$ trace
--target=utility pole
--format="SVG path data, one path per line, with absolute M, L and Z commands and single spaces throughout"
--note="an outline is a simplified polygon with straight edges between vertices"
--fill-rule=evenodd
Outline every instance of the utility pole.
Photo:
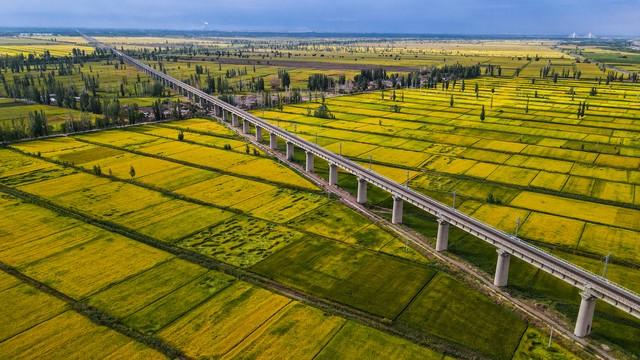
M 605 256 L 604 261 L 604 266 L 602 276 L 606 278 L 607 271 L 608 269 L 608 265 L 610 258 L 611 253 L 609 253 L 609 254 Z
M 369 170 L 373 169 L 372 168 L 372 155 L 369 155 Z
M 515 236 L 518 237 L 518 235 L 520 224 L 520 217 L 518 217 L 516 221 Z
M 406 177 L 405 187 L 407 188 L 409 187 L 408 183 L 409 185 L 409 181 L 410 175 L 409 170 L 407 170 Z
M 553 328 L 551 326 L 550 331 L 550 332 L 547 348 L 550 348 L 551 347 L 552 339 L 553 332 Z
M 454 209 L 455 209 L 456 201 L 456 191 L 453 191 L 452 207 Z

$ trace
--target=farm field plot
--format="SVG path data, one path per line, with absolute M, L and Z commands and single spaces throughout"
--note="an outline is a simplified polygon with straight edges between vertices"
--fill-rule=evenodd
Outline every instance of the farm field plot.
M 322 350 L 315 359 L 327 360 L 339 358 L 348 359 L 368 359 L 383 358 L 406 359 L 424 359 L 431 360 L 442 359 L 443 356 L 430 350 L 400 339 L 390 337 L 381 331 L 365 327 L 356 323 L 348 321 Z
M 326 149 L 337 151 L 342 147 L 343 154 L 364 164 L 371 163 L 398 171 L 429 171 L 423 176 L 411 177 L 411 185 L 438 199 L 450 198 L 454 190 L 462 203 L 465 199 L 483 202 L 490 198 L 508 213 L 517 215 L 501 220 L 472 208 L 476 215 L 506 231 L 513 231 L 519 216 L 523 227 L 522 236 L 538 242 L 574 248 L 580 243 L 584 223 L 592 225 L 600 224 L 638 232 L 632 219 L 637 217 L 638 172 L 636 164 L 640 157 L 636 147 L 623 145 L 637 135 L 636 125 L 640 124 L 640 114 L 635 106 L 636 98 L 622 99 L 614 92 L 587 99 L 594 106 L 584 119 L 571 116 L 572 101 L 559 89 L 569 85 L 576 89 L 581 82 L 567 80 L 567 84 L 557 85 L 544 80 L 525 86 L 545 95 L 537 98 L 529 95 L 530 108 L 535 106 L 537 117 L 527 113 L 518 104 L 525 96 L 515 91 L 515 87 L 524 86 L 524 80 L 492 78 L 467 81 L 479 85 L 480 97 L 462 91 L 398 89 L 394 92 L 403 100 L 392 101 L 389 92 L 382 98 L 380 92 L 331 98 L 325 102 L 337 119 L 329 121 L 311 116 L 304 109 L 319 106 L 315 103 L 286 106 L 280 111 L 264 112 L 264 117 L 273 123 L 289 128 L 297 124 L 300 135 L 311 141 L 321 135 Z M 539 216 L 526 217 L 530 211 L 542 212 L 555 221 L 545 223 L 545 231 L 535 230 L 540 225 Z M 478 110 L 481 105 L 488 109 L 487 119 L 480 121 Z M 613 126 L 605 120 L 612 116 L 625 122 Z M 611 253 L 613 257 L 630 258 L 623 251 Z M 401 108 L 397 114 L 388 109 L 395 104 Z M 609 254 L 589 247 L 598 256 Z M 614 134 L 614 130 L 629 129 L 622 133 Z M 453 107 L 448 103 L 452 96 L 455 100 Z M 537 200 L 524 200 L 528 196 L 535 196 Z M 367 127 L 382 122 L 382 127 Z M 625 113 L 611 115 L 618 109 Z M 547 198 L 542 206 L 536 204 Z
M 22 184 L 39 181 L 45 179 L 57 177 L 67 173 L 55 166 L 55 165 L 21 155 L 5 149 L 0 149 L 0 154 L 3 160 L 0 164 L 0 178 L 4 184 Z
M 97 325 L 74 311 L 63 301 L 2 272 L 0 276 L 0 284 L 4 284 L 0 289 L 0 297 L 3 305 L 0 311 L 3 319 L 0 334 L 0 354 L 9 358 L 22 359 L 37 357 L 73 358 L 87 356 L 106 358 L 164 359 L 164 355 L 106 327 Z
M 20 284 L 20 280 L 8 274 L 3 273 L 1 274 L 0 275 L 0 291 L 2 291 L 10 288 L 19 284 Z
M 426 267 L 381 255 L 359 251 L 348 246 L 324 240 L 309 239 L 303 242 L 295 243 L 270 257 L 253 267 L 254 270 L 278 281 L 297 287 L 326 298 L 332 299 L 382 317 L 393 319 L 398 315 L 410 300 L 434 275 L 434 271 Z M 361 283 L 368 283 L 368 287 L 361 287 Z M 293 257 L 297 262 L 290 262 Z
M 8 249 L 21 243 L 23 239 L 27 241 L 36 240 L 40 237 L 44 237 L 61 232 L 73 227 L 76 223 L 69 219 L 51 212 L 43 211 L 36 206 L 21 202 L 10 196 L 3 194 L 0 198 L 0 206 L 3 210 L 3 217 L 1 220 L 2 230 L 1 234 L 6 237 L 6 241 L 2 245 L 2 249 Z M 11 226 L 17 221 L 21 221 L 25 218 L 29 218 L 34 222 L 33 226 L 27 229 L 16 226 Z
M 209 119 L 201 119 L 196 118 L 192 119 L 188 119 L 179 121 L 165 123 L 164 126 L 172 128 L 176 128 L 188 130 L 194 130 L 199 132 L 203 132 L 215 136 L 223 136 L 230 135 L 229 129 L 222 124 L 216 121 L 212 121 Z
M 234 150 L 244 153 L 247 145 L 246 142 L 223 136 L 218 136 L 214 135 L 208 130 L 206 135 L 192 130 L 188 125 L 184 126 L 179 122 L 174 123 L 168 123 L 160 125 L 153 125 L 137 128 L 133 128 L 134 131 L 139 131 L 143 133 L 169 139 L 176 139 L 180 130 L 183 130 L 184 141 L 219 148 L 224 148 L 225 146 L 229 146 Z M 226 135 L 226 131 L 220 131 L 219 135 Z M 256 149 L 256 154 L 262 154 L 262 152 Z
M 168 258 L 169 255 L 127 239 L 113 237 L 109 239 L 93 241 L 83 246 L 71 249 L 62 253 L 57 254 L 26 267 L 23 270 L 27 275 L 39 279 L 43 282 L 75 298 L 81 298 L 96 291 L 109 284 L 147 269 Z M 108 253 L 112 256 L 104 256 Z
M 84 135 L 78 137 L 103 145 L 113 146 L 127 150 L 133 150 L 139 153 L 171 161 L 176 161 L 227 173 L 271 181 L 275 183 L 311 190 L 318 189 L 306 180 L 298 176 L 292 176 L 293 171 L 264 157 L 234 151 L 230 151 L 219 148 L 214 148 L 172 140 L 136 132 L 115 130 L 96 134 Z M 230 135 L 229 129 L 222 134 Z M 224 141 L 230 144 L 237 140 Z M 120 137 L 121 132 L 125 135 Z
M 106 311 L 119 318 L 125 317 L 141 309 L 147 305 L 192 281 L 206 272 L 206 269 L 179 259 L 171 259 L 134 276 L 129 278 L 123 282 L 114 285 L 90 298 L 89 304 Z
M 74 41 L 63 41 L 59 42 L 52 37 L 48 38 L 43 37 L 41 38 L 17 36 L 2 36 L 0 39 L 0 55 L 5 56 L 11 56 L 22 55 L 27 58 L 29 54 L 40 58 L 46 51 L 49 55 L 56 56 L 66 56 L 71 55 L 73 48 L 78 49 L 87 53 L 93 53 L 95 48 L 87 46 L 87 42 L 80 38 L 67 38 Z
M 271 359 L 282 354 L 287 354 L 293 358 L 313 358 L 323 348 L 326 343 L 339 329 L 344 324 L 345 320 L 335 316 L 326 315 L 322 311 L 297 303 L 283 309 L 260 328 L 249 336 L 237 347 L 226 356 L 230 358 L 257 359 Z
M 180 246 L 191 249 L 230 264 L 242 267 L 252 266 L 290 243 L 303 238 L 304 234 L 283 226 L 253 218 L 236 216 L 219 225 L 200 232 L 180 242 Z
M 23 266 L 72 247 L 81 246 L 88 242 L 102 238 L 108 237 L 107 234 L 96 233 L 88 226 L 80 224 L 75 224 L 67 229 L 55 232 L 46 236 L 41 232 L 35 232 L 28 236 L 22 236 L 18 238 L 13 238 L 9 241 L 9 237 L 3 235 L 2 237 L 7 245 L 0 252 L 0 259 L 7 264 L 14 266 Z M 31 214 L 38 212 L 40 209 L 34 207 L 28 212 Z M 46 219 L 58 222 L 62 218 L 50 218 Z M 33 228 L 39 228 L 35 223 Z M 64 225 L 64 220 L 59 222 Z M 15 227 L 15 221 L 12 227 Z
M 91 175 L 80 173 L 75 175 L 21 187 L 22 190 L 34 195 L 43 197 L 69 208 L 85 213 L 105 221 L 110 221 L 126 227 L 134 228 L 141 233 L 167 241 L 173 241 L 198 229 L 230 217 L 231 213 L 219 209 L 201 206 L 180 200 L 172 199 L 160 193 L 133 185 L 123 183 L 111 182 L 103 183 L 103 179 L 97 178 Z M 61 189 L 73 183 L 85 190 L 80 192 L 72 191 L 60 194 L 52 193 L 50 188 Z M 189 224 L 184 223 L 184 219 L 191 219 Z M 160 224 L 168 226 L 156 226 Z
M 146 334 L 153 334 L 188 313 L 189 311 L 232 284 L 234 280 L 232 277 L 215 271 L 209 271 L 186 284 L 157 299 L 124 319 L 124 323 Z
M 37 290 L 26 284 L 20 283 L 6 289 L 0 291 L 0 299 L 3 305 L 0 311 L 6 325 L 0 328 L 0 343 L 42 322 L 44 322 L 67 310 L 67 304 L 60 300 Z M 19 303 L 16 299 L 20 299 Z
M 233 207 L 243 202 L 259 196 L 266 192 L 274 191 L 276 187 L 272 185 L 227 175 L 222 175 L 209 180 L 199 182 L 195 184 L 177 189 L 176 192 L 182 194 L 215 204 L 225 206 Z
M 12 122 L 17 123 L 25 122 L 23 126 L 28 126 L 26 122 L 28 119 L 30 114 L 41 111 L 45 113 L 48 123 L 55 129 L 59 129 L 59 126 L 66 121 L 71 119 L 78 120 L 83 116 L 87 117 L 94 122 L 97 116 L 94 114 L 89 114 L 83 115 L 81 111 L 73 109 L 64 108 L 56 106 L 35 104 L 30 104 L 16 101 L 12 103 L 7 103 L 3 102 L 0 106 L 0 127 L 7 126 Z
M 7 56 L 16 56 L 21 55 L 25 56 L 32 55 L 40 57 L 44 55 L 47 52 L 52 55 L 61 56 L 66 56 L 71 54 L 73 49 L 79 49 L 91 53 L 95 50 L 91 47 L 72 45 L 62 45 L 51 43 L 45 43 L 38 45 L 10 44 L 4 44 L 0 38 L 0 55 Z
M 205 357 L 222 356 L 231 350 L 266 321 L 290 303 L 289 299 L 249 285 L 239 283 L 227 288 L 196 309 L 161 331 L 160 336 L 184 349 L 189 356 L 196 357 Z
M 95 358 L 112 358 L 164 359 L 163 355 L 138 343 L 110 329 L 96 325 L 80 315 L 72 311 L 67 311 L 45 322 L 39 324 L 11 338 L 0 343 L 0 353 L 12 359 L 25 359 L 41 357 L 62 358 L 84 357 Z
M 91 215 L 106 221 L 112 221 L 124 226 L 136 228 L 141 233 L 167 241 L 172 241 L 204 227 L 227 218 L 233 214 L 220 209 L 202 206 L 169 197 L 161 193 L 123 182 L 112 182 L 106 179 L 83 173 L 78 173 L 21 186 L 20 189 L 36 196 L 40 196 L 68 207 Z M 168 226 L 158 226 L 159 222 Z M 183 221 L 188 218 L 189 225 Z
M 247 211 L 248 214 L 258 218 L 278 223 L 284 223 L 293 219 L 324 204 L 327 200 L 324 196 L 314 193 L 302 192 L 279 188 L 264 193 L 240 203 L 236 207 L 239 209 Z
M 354 211 L 343 207 L 335 203 L 329 203 L 314 210 L 302 215 L 287 223 L 291 227 L 307 232 L 328 238 L 350 244 L 355 244 L 372 250 L 384 252 L 414 260 L 425 261 L 423 257 L 419 255 L 412 249 L 403 248 L 401 252 L 397 249 L 402 245 L 402 241 L 393 235 L 372 224 Z
M 518 345 L 522 334 L 526 328 L 526 324 L 513 313 L 501 307 L 473 294 L 465 294 L 465 285 L 445 275 L 439 274 L 427 285 L 400 317 L 399 321 L 424 330 L 428 334 L 460 342 L 472 348 L 478 349 L 482 352 L 492 357 L 509 359 Z M 471 333 L 464 331 L 471 317 L 485 325 L 481 333 Z M 492 319 L 491 322 L 476 318 L 480 316 L 485 319 Z M 505 327 L 511 329 L 509 332 L 504 332 Z M 488 323 L 501 324 L 494 327 Z

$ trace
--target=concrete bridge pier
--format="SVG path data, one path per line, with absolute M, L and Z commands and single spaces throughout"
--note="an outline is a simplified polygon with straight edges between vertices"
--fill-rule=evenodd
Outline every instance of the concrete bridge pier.
M 356 199 L 359 204 L 363 204 L 367 202 L 367 182 L 366 180 L 362 178 L 358 178 L 357 199 Z
M 293 160 L 294 156 L 294 144 L 290 142 L 286 142 L 286 159 L 289 161 Z
M 242 124 L 242 133 L 245 134 L 249 134 L 249 122 L 247 120 L 243 119 Z
M 221 109 L 222 117 L 223 122 L 227 123 L 227 113 L 225 109 Z
M 497 251 L 498 255 L 496 269 L 494 279 L 494 285 L 498 287 L 502 287 L 507 286 L 508 280 L 509 269 L 510 261 L 510 254 L 504 250 L 498 249 Z
M 448 249 L 449 224 L 446 220 L 442 219 L 438 219 L 438 229 L 436 243 L 436 251 L 440 252 L 445 251 Z
M 305 171 L 308 172 L 313 173 L 314 171 L 314 156 L 312 152 L 306 151 L 305 154 Z
M 233 127 L 237 127 L 239 126 L 239 122 L 238 117 L 237 115 L 232 113 L 231 116 L 231 123 Z
M 269 143 L 270 149 L 275 150 L 277 150 L 278 147 L 277 142 L 277 135 L 273 133 L 270 133 L 269 139 Z
M 589 289 L 585 289 L 581 294 L 581 302 L 575 327 L 574 334 L 578 337 L 584 337 L 590 334 L 592 326 L 593 317 L 597 298 L 593 295 Z
M 329 185 L 332 186 L 336 186 L 338 181 L 338 169 L 336 164 L 329 164 Z
M 259 142 L 263 141 L 262 140 L 262 128 L 260 126 L 256 126 L 255 128 L 255 132 L 256 140 Z
M 393 199 L 392 221 L 393 224 L 400 224 L 402 223 L 403 211 L 403 201 L 400 197 L 394 196 Z

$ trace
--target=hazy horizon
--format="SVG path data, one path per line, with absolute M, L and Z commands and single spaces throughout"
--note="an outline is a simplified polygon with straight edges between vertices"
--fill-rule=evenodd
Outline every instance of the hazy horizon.
M 160 0 L 150 5 L 141 0 L 95 1 L 91 3 L 62 0 L 54 3 L 40 0 L 25 0 L 4 5 L 3 27 L 120 29 L 159 30 L 202 30 L 232 32 L 268 32 L 291 33 L 311 32 L 326 33 L 422 34 L 429 35 L 446 34 L 469 35 L 520 35 L 563 36 L 574 32 L 580 35 L 592 34 L 604 36 L 639 36 L 640 32 L 637 22 L 640 17 L 640 0 L 616 0 L 598 1 L 594 0 L 486 1 L 463 0 L 443 1 L 430 1 L 398 0 L 392 3 L 387 2 L 358 0 L 346 3 L 333 0 L 320 2 L 241 0 L 204 1 L 196 0 L 180 5 L 174 1 Z

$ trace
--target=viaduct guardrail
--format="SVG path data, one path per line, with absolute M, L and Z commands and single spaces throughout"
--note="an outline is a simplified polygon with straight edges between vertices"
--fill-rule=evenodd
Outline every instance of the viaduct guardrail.
M 601 300 L 640 319 L 640 295 L 622 287 L 604 278 L 548 253 L 510 234 L 504 232 L 471 217 L 451 207 L 367 169 L 348 159 L 333 153 L 315 144 L 290 133 L 255 116 L 157 70 L 118 50 L 100 43 L 93 38 L 85 37 L 94 46 L 109 49 L 123 60 L 194 101 L 214 110 L 216 115 L 224 122 L 228 122 L 230 114 L 231 125 L 238 127 L 242 121 L 242 129 L 245 134 L 249 133 L 249 126 L 255 126 L 257 139 L 262 139 L 262 131 L 269 132 L 270 147 L 276 150 L 278 137 L 285 141 L 287 158 L 292 159 L 296 147 L 306 151 L 306 171 L 313 171 L 314 156 L 329 162 L 329 183 L 333 186 L 337 185 L 338 168 L 357 177 L 358 181 L 357 201 L 364 204 L 367 200 L 367 185 L 370 184 L 388 192 L 393 196 L 392 222 L 398 224 L 402 222 L 403 203 L 406 202 L 437 217 L 439 223 L 436 244 L 436 251 L 446 251 L 448 244 L 449 225 L 453 225 L 496 247 L 498 256 L 494 281 L 495 286 L 502 287 L 507 285 L 509 266 L 511 256 L 518 258 L 552 275 L 581 290 L 581 301 L 574 332 L 575 336 L 582 337 L 590 334 L 596 300 Z

